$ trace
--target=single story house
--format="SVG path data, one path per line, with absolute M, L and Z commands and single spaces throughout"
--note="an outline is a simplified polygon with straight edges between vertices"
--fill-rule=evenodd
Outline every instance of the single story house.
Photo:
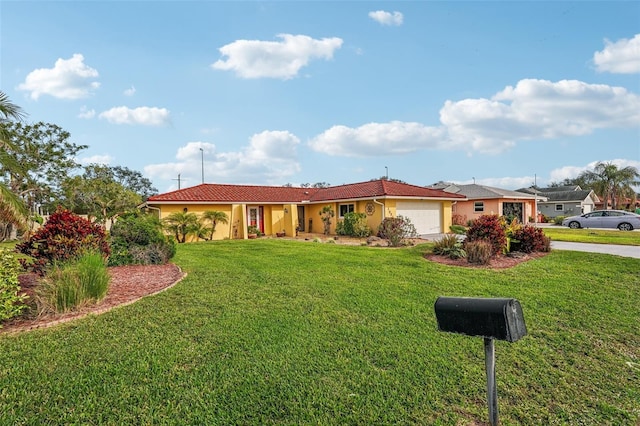
M 459 185 L 447 182 L 439 182 L 429 187 L 440 189 L 447 192 L 465 196 L 467 200 L 459 200 L 452 205 L 452 214 L 457 216 L 456 221 L 466 224 L 468 220 L 473 220 L 484 214 L 494 214 L 501 216 L 518 218 L 519 222 L 524 224 L 535 222 L 536 204 L 547 200 L 544 196 L 534 194 L 497 188 L 478 184 L 471 184 Z
M 295 235 L 296 231 L 322 234 L 324 227 L 319 212 L 329 204 L 335 213 L 329 233 L 335 233 L 336 222 L 350 212 L 359 212 L 367 214 L 367 224 L 375 231 L 384 218 L 401 216 L 409 218 L 419 234 L 425 234 L 446 232 L 451 224 L 451 210 L 453 203 L 467 199 L 464 195 L 450 193 L 440 190 L 380 179 L 371 181 L 323 188 L 312 188 L 261 186 L 221 184 L 203 184 L 150 197 L 143 206 L 158 212 L 161 219 L 177 211 L 192 212 L 198 215 L 207 210 L 223 211 L 227 216 L 230 223 L 217 225 L 214 239 L 246 239 L 248 226 L 256 226 L 263 234 L 272 235 L 283 232 L 287 235 Z
M 600 201 L 593 190 L 582 190 L 579 185 L 573 186 L 565 186 L 542 188 L 524 188 L 517 190 L 519 191 L 538 194 L 546 197 L 546 201 L 538 202 L 538 209 L 541 214 L 548 218 L 554 218 L 558 216 L 563 216 L 567 217 L 591 212 Z

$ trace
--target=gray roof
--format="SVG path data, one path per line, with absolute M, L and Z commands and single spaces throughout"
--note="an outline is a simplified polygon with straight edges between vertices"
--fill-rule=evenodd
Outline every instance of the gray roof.
M 470 200 L 475 199 L 508 198 L 525 199 L 536 199 L 535 195 L 523 192 L 508 190 L 476 184 L 469 184 L 467 185 L 456 185 L 456 188 L 459 189 L 456 193 L 464 195 Z M 542 194 L 538 194 L 538 199 L 543 198 Z
M 593 191 L 589 190 L 572 190 L 566 191 L 556 191 L 544 193 L 544 194 L 548 199 L 549 202 L 556 202 L 561 201 L 565 202 L 572 201 L 583 201 L 589 197 Z
M 538 188 L 539 192 L 544 193 L 562 192 L 573 191 L 580 191 L 582 190 L 580 186 L 576 185 L 571 185 L 573 186 L 562 186 L 554 187 Z

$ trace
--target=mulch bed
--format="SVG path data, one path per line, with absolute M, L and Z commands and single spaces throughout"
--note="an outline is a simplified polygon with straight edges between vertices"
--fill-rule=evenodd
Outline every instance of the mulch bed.
M 427 254 L 424 256 L 427 260 L 451 266 L 456 266 L 469 268 L 488 269 L 504 269 L 513 267 L 524 262 L 546 256 L 549 252 L 542 252 L 526 253 L 516 252 L 514 253 L 510 253 L 508 256 L 504 255 L 495 257 L 490 260 L 489 264 L 485 265 L 471 263 L 470 264 L 466 258 L 456 259 L 452 259 L 446 256 L 431 254 Z
M 0 329 L 0 333 L 9 333 L 47 327 L 65 322 L 92 314 L 97 314 L 109 311 L 115 307 L 132 303 L 146 296 L 158 293 L 171 287 L 181 280 L 185 275 L 177 265 L 171 264 L 163 265 L 131 265 L 108 268 L 111 279 L 108 292 L 104 299 L 94 304 L 86 304 L 70 312 L 55 314 L 51 313 L 32 317 L 24 316 L 15 318 L 4 323 Z M 34 274 L 21 274 L 19 280 L 22 291 L 29 296 L 33 296 L 35 288 L 38 284 L 39 277 Z

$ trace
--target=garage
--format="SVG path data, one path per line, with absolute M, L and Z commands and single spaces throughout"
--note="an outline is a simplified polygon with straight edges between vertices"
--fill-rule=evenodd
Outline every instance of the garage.
M 409 218 L 415 227 L 418 234 L 429 234 L 440 233 L 442 232 L 441 211 L 441 203 L 437 202 L 403 201 L 396 204 L 396 215 Z

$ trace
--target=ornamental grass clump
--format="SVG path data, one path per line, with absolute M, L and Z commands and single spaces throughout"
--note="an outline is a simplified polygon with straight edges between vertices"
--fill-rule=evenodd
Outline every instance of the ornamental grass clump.
M 483 240 L 477 240 L 473 241 L 469 241 L 465 242 L 464 246 L 467 256 L 467 261 L 474 264 L 487 265 L 490 261 L 493 256 L 493 249 L 492 245 L 489 241 Z
M 86 303 L 99 301 L 106 296 L 109 286 L 110 279 L 105 260 L 101 253 L 93 251 L 85 253 L 74 259 L 55 264 L 47 273 L 37 291 L 37 303 L 41 313 L 52 312 L 66 312 Z
M 466 252 L 463 247 L 463 244 L 458 238 L 455 234 L 448 234 L 438 240 L 434 242 L 433 253 L 439 255 L 446 256 L 452 259 L 458 259 L 463 258 L 467 256 Z

